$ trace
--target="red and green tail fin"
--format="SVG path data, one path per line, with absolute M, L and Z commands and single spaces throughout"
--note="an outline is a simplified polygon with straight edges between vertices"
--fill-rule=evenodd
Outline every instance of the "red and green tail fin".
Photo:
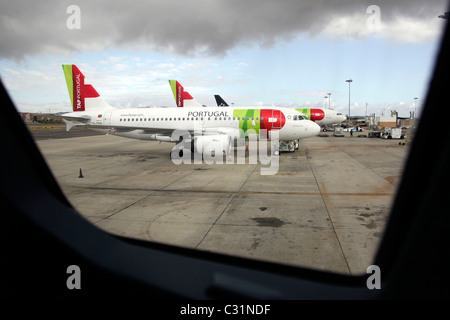
M 187 91 L 184 91 L 184 87 L 176 80 L 169 80 L 169 83 L 171 87 L 177 107 L 202 107 L 202 105 L 195 100 Z
M 71 100 L 72 108 L 74 112 L 83 111 L 89 111 L 90 109 L 99 108 L 109 109 L 113 108 L 103 100 L 93 86 L 87 82 L 85 77 L 76 65 L 69 64 L 67 65 L 62 65 L 70 98 Z

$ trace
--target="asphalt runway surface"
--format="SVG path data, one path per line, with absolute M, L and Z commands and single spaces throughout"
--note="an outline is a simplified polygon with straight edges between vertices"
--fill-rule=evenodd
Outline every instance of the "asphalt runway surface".
M 78 128 L 67 131 L 63 127 L 56 129 L 40 129 L 30 130 L 55 177 L 67 198 L 83 217 L 105 231 L 122 236 L 217 253 L 346 274 L 365 274 L 376 254 L 409 149 L 409 145 L 400 145 L 398 140 L 387 140 L 378 138 L 350 137 L 319 136 L 301 140 L 299 149 L 293 153 L 282 153 L 279 158 L 279 169 L 275 175 L 261 175 L 261 163 L 250 164 L 247 156 L 244 164 L 174 164 L 168 156 L 174 144 L 129 139 Z M 83 171 L 83 178 L 79 178 L 79 169 Z
M 36 124 L 29 124 L 27 126 L 30 132 L 35 140 L 56 139 L 61 139 L 78 137 L 89 136 L 101 135 L 105 135 L 105 134 L 81 127 L 74 127 L 67 133 L 65 125 L 57 124 L 50 124 L 46 125 Z

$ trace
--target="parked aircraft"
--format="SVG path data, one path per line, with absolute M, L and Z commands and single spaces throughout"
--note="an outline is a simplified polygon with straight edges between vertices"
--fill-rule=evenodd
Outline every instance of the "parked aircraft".
M 61 115 L 67 126 L 67 132 L 74 126 L 83 126 L 95 129 L 108 129 L 115 128 L 111 132 L 117 135 L 129 138 L 177 143 L 184 139 L 191 141 L 191 150 L 201 153 L 212 143 L 216 145 L 221 144 L 223 150 L 229 150 L 239 138 L 248 138 L 249 133 L 266 134 L 265 138 L 271 139 L 272 132 L 276 131 L 280 142 L 295 142 L 299 139 L 307 138 L 318 134 L 321 128 L 312 121 L 305 119 L 301 113 L 292 109 L 273 107 L 233 107 L 227 108 L 217 107 L 203 108 L 195 105 L 195 101 L 187 92 L 177 91 L 178 95 L 174 97 L 181 102 L 181 106 L 190 106 L 186 108 L 144 108 L 116 109 L 109 105 L 86 79 L 76 65 L 62 65 L 65 76 L 72 105 L 74 111 Z M 200 135 L 193 138 L 177 135 L 175 131 L 183 131 L 192 134 L 200 131 Z
M 304 114 L 308 119 L 313 121 L 319 125 L 324 126 L 338 124 L 346 120 L 346 116 L 339 112 L 335 110 L 324 108 L 297 108 L 294 109 Z
M 341 113 L 335 110 L 323 108 L 296 108 L 295 110 L 299 111 L 303 114 L 309 119 L 317 123 L 318 125 L 323 126 L 329 125 L 338 124 L 346 120 L 346 117 Z M 229 106 L 220 95 L 214 95 L 218 106 Z
M 335 110 L 330 109 L 314 108 L 296 108 L 295 110 L 299 111 L 308 119 L 315 122 L 320 126 L 324 126 L 329 125 L 338 124 L 346 120 L 346 117 L 339 112 Z M 178 108 L 179 107 L 203 106 L 195 100 L 187 91 L 184 91 L 184 87 L 176 80 L 169 80 Z M 214 95 L 216 102 L 219 107 L 229 106 L 227 102 L 219 95 Z
M 220 95 L 214 95 L 217 105 L 218 106 L 223 106 L 227 107 L 229 106 L 223 99 Z

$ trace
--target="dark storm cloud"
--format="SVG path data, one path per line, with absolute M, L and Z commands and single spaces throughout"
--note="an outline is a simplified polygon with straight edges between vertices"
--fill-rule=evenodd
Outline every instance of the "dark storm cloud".
M 447 2 L 442 0 L 421 1 L 423 0 L 377 1 L 337 0 L 331 1 L 309 0 L 305 1 L 241 0 L 125 1 L 12 1 L 2 0 L 0 7 L 0 58 L 15 59 L 42 53 L 67 53 L 72 51 L 95 50 L 114 48 L 149 49 L 185 55 L 203 54 L 208 55 L 224 55 L 229 50 L 240 45 L 256 45 L 269 46 L 280 40 L 289 40 L 299 34 L 315 36 L 324 31 L 333 21 L 342 17 L 360 16 L 364 20 L 368 15 L 365 10 L 371 5 L 379 5 L 383 22 L 393 21 L 400 16 L 420 20 L 435 18 L 445 11 Z M 68 30 L 66 22 L 71 15 L 66 12 L 68 5 L 77 4 L 81 11 L 81 30 Z

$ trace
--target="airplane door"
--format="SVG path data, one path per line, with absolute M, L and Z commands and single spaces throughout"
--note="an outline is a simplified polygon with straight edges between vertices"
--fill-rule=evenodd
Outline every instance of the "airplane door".
M 106 112 L 103 116 L 103 124 L 108 125 L 110 124 L 111 116 L 112 112 Z
M 272 118 L 276 121 L 272 122 L 272 129 L 281 129 L 282 125 L 281 116 L 281 111 L 279 110 L 274 110 L 273 108 L 272 113 Z

